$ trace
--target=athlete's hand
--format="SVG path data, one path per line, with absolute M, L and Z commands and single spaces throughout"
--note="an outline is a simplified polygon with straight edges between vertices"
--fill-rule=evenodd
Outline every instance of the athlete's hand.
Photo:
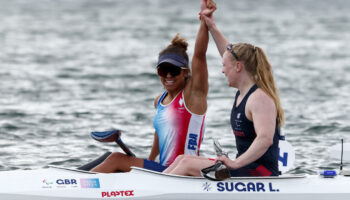
M 216 3 L 212 0 L 201 0 L 201 10 L 199 14 L 200 15 L 199 18 L 201 19 L 203 14 L 206 14 L 208 16 L 212 15 L 212 14 L 216 9 Z
M 221 161 L 224 165 L 230 169 L 236 169 L 238 168 L 236 164 L 233 160 L 229 159 L 228 157 L 223 155 L 224 156 L 220 156 L 215 159 L 215 162 L 217 162 Z
M 216 9 L 216 3 L 212 0 L 207 0 L 206 3 L 206 7 L 210 9 Z

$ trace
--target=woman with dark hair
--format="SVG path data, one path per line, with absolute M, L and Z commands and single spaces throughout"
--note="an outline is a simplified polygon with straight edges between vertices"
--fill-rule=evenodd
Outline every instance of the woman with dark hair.
M 223 66 L 222 71 L 226 77 L 229 86 L 238 89 L 235 99 L 231 114 L 231 124 L 236 141 L 237 153 L 236 159 L 232 160 L 225 156 L 221 156 L 215 159 L 211 159 L 195 156 L 184 155 L 177 157 L 174 163 L 165 170 L 164 173 L 195 176 L 200 176 L 200 170 L 211 166 L 220 160 L 230 171 L 231 176 L 279 176 L 278 161 L 278 148 L 280 128 L 283 125 L 284 115 L 280 102 L 278 91 L 275 84 L 271 66 L 264 51 L 259 47 L 246 43 L 230 44 L 216 26 L 212 13 L 216 9 L 207 9 L 201 13 L 201 18 L 205 20 L 210 32 L 213 37 L 222 59 Z
M 177 156 L 182 154 L 198 156 L 200 146 L 205 128 L 205 114 L 207 109 L 208 75 L 206 59 L 206 54 L 209 36 L 207 25 L 202 19 L 197 36 L 192 61 L 192 75 L 190 72 L 189 63 L 189 59 L 186 51 L 188 44 L 184 38 L 180 38 L 178 33 L 173 39 L 170 45 L 159 53 L 157 68 L 157 73 L 166 92 L 155 98 L 154 105 L 157 110 L 153 122 L 155 130 L 153 145 L 148 159 L 133 157 L 117 152 L 111 154 L 104 162 L 92 169 L 92 171 L 99 172 L 113 172 L 120 171 L 124 172 L 129 171 L 131 166 L 141 167 L 152 170 L 161 171 L 165 169 L 174 161 Z M 202 0 L 202 11 L 206 6 L 206 1 Z M 154 161 L 159 154 L 159 163 Z M 208 1 L 209 7 L 211 1 Z

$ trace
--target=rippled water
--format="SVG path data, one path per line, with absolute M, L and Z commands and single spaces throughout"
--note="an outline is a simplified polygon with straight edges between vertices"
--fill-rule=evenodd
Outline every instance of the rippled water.
M 116 128 L 124 130 L 123 138 L 137 155 L 147 157 L 152 144 L 154 130 L 152 124 L 154 114 L 153 99 L 163 91 L 154 69 L 158 52 L 165 47 L 177 32 L 188 39 L 191 57 L 198 25 L 199 1 L 177 0 L 132 0 L 128 1 L 114 0 L 54 0 L 0 0 L 0 170 L 31 169 L 45 167 L 50 164 L 66 166 L 79 166 L 108 150 L 119 150 L 112 144 L 100 144 L 89 137 L 89 131 Z M 217 24 L 231 42 L 249 42 L 265 48 L 273 67 L 286 115 L 286 122 L 283 131 L 296 150 L 296 167 L 290 173 L 313 173 L 321 168 L 338 168 L 338 161 L 331 161 L 328 156 L 329 146 L 339 143 L 341 137 L 350 142 L 350 108 L 349 104 L 350 78 L 350 12 L 350 2 L 345 0 L 271 0 L 263 1 L 255 0 L 239 1 L 217 0 L 218 8 L 216 15 Z M 221 60 L 212 39 L 207 54 L 210 77 L 210 89 L 208 101 L 207 126 L 201 155 L 213 156 L 212 137 L 219 137 L 224 147 L 233 156 L 235 150 L 234 139 L 229 123 L 229 116 L 236 90 L 228 87 L 221 71 Z

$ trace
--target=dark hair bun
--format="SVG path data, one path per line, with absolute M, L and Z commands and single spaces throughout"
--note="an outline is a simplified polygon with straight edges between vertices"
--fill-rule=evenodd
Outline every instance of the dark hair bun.
M 179 37 L 180 33 L 177 33 L 175 37 L 172 39 L 170 47 L 171 45 L 173 46 L 184 49 L 186 52 L 188 45 L 188 44 L 185 38 L 181 38 Z

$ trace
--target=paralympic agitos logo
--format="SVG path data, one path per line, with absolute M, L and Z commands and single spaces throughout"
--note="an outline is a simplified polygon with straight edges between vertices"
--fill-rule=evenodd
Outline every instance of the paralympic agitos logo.
M 134 196 L 134 190 L 126 190 L 122 191 L 116 191 L 102 192 L 102 198 L 117 197 L 122 196 L 120 197 L 127 196 Z

